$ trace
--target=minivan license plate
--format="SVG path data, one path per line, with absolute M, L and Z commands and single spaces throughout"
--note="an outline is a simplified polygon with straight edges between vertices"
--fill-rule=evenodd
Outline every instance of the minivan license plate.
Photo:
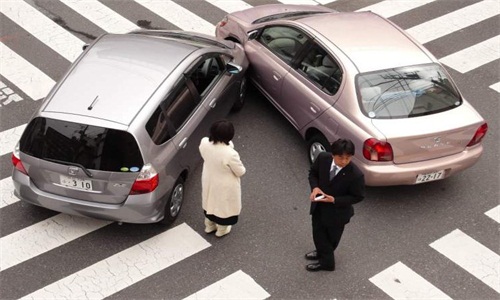
M 417 176 L 416 183 L 421 183 L 438 180 L 443 178 L 444 174 L 444 170 L 441 170 L 436 172 L 424 174 L 420 174 Z
M 60 181 L 63 186 L 76 189 L 84 190 L 88 191 L 92 191 L 92 181 L 90 180 L 81 179 L 77 178 L 60 175 Z

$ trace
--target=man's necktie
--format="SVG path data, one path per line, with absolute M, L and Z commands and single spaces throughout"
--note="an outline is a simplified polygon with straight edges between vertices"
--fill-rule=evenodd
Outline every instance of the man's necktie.
M 339 167 L 335 166 L 331 169 L 330 174 L 330 181 L 334 178 L 338 169 L 338 168 Z

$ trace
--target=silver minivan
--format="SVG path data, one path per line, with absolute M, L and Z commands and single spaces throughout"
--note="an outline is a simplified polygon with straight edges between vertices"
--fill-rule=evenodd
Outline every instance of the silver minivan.
M 70 214 L 131 223 L 149 223 L 160 222 L 169 224 L 175 220 L 182 206 L 185 181 L 189 173 L 200 161 L 198 146 L 202 137 L 207 135 L 211 123 L 226 116 L 232 110 L 237 111 L 243 106 L 246 87 L 245 72 L 249 64 L 240 45 L 197 33 L 156 30 L 142 30 L 124 34 L 104 34 L 87 47 L 45 99 L 28 124 L 12 156 L 15 195 L 24 201 L 53 210 Z

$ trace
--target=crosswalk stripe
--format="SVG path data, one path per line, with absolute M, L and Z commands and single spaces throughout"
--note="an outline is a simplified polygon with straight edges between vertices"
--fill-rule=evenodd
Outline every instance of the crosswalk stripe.
M 324 5 L 335 2 L 336 1 L 338 0 L 317 0 L 315 1 L 322 5 Z
M 53 80 L 37 68 L 16 53 L 0 41 L 0 56 L 2 60 L 2 65 L 6 66 L 1 69 L 1 75 L 5 77 L 9 81 L 20 89 L 33 100 L 38 100 L 46 96 L 55 83 L 55 81 Z
M 387 0 L 385 1 L 379 2 L 369 6 L 363 8 L 356 11 L 371 11 L 384 17 L 387 18 L 400 14 L 413 9 L 435 1 L 436 0 L 415 0 L 411 1 L 391 0 Z
M 0 156 L 2 156 L 13 151 L 23 132 L 26 126 L 26 123 L 21 125 L 13 128 L 0 132 Z
M 0 262 L 0 270 L 4 271 L 9 268 L 60 246 L 107 225 L 113 222 L 88 218 L 78 217 L 65 214 L 60 214 L 1 238 L 0 241 L 1 246 L 0 253 L 2 258 Z
M 240 270 L 223 279 L 183 299 L 185 300 L 204 299 L 229 299 L 227 300 L 236 299 L 265 299 L 271 296 L 248 275 Z
M 224 0 L 204 0 L 224 11 L 228 13 L 232 13 L 233 12 L 247 9 L 252 7 L 252 6 L 245 2 L 241 0 L 234 0 L 230 1 Z
M 0 181 L 0 208 L 2 208 L 17 202 L 20 200 L 15 196 L 14 195 L 14 185 L 11 177 L 8 177 L 1 180 Z
M 497 206 L 490 210 L 485 213 L 487 216 L 499 223 L 500 223 L 500 205 Z
M 84 1 L 78 0 L 58 0 L 60 1 L 80 14 L 104 30 L 111 33 L 124 33 L 141 28 L 136 25 L 125 18 L 100 2 L 96 0 L 88 0 Z
M 49 285 L 20 299 L 103 299 L 168 267 L 211 246 L 208 242 L 186 224 L 184 223 L 133 246 Z
M 500 294 L 500 256 L 458 229 L 457 229 L 430 244 L 430 246 L 461 267 L 493 289 Z
M 493 0 L 485 0 L 450 13 L 405 30 L 421 43 L 424 44 L 436 39 L 480 22 L 494 16 L 498 15 L 500 11 L 500 2 Z
M 472 46 L 439 59 L 443 63 L 452 68 L 462 73 L 466 73 L 483 65 L 491 62 L 500 58 L 500 35 L 494 37 Z
M 430 283 L 420 275 L 416 273 L 401 262 L 399 262 L 370 278 L 369 280 L 393 299 L 415 299 L 413 300 L 422 299 L 452 299 L 439 289 Z
M 173 24 L 183 30 L 188 31 L 194 31 L 204 33 L 210 35 L 214 35 L 215 31 L 215 26 L 188 10 L 170 0 L 161 1 L 153 0 L 133 0 L 136 2 Z
M 2 13 L 49 47 L 71 62 L 75 60 L 81 52 L 84 42 L 65 30 L 32 6 L 21 0 L 2 0 L 0 7 L 0 12 Z
M 500 82 L 498 82 L 490 86 L 489 87 L 494 90 L 500 93 Z

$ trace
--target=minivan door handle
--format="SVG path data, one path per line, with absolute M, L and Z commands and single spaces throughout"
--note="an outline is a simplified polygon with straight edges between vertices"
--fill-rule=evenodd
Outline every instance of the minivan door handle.
M 183 138 L 182 140 L 179 144 L 179 148 L 185 148 L 187 144 L 187 137 Z
M 211 108 L 215 108 L 215 107 L 217 103 L 217 98 L 214 98 L 209 104 L 209 105 Z

